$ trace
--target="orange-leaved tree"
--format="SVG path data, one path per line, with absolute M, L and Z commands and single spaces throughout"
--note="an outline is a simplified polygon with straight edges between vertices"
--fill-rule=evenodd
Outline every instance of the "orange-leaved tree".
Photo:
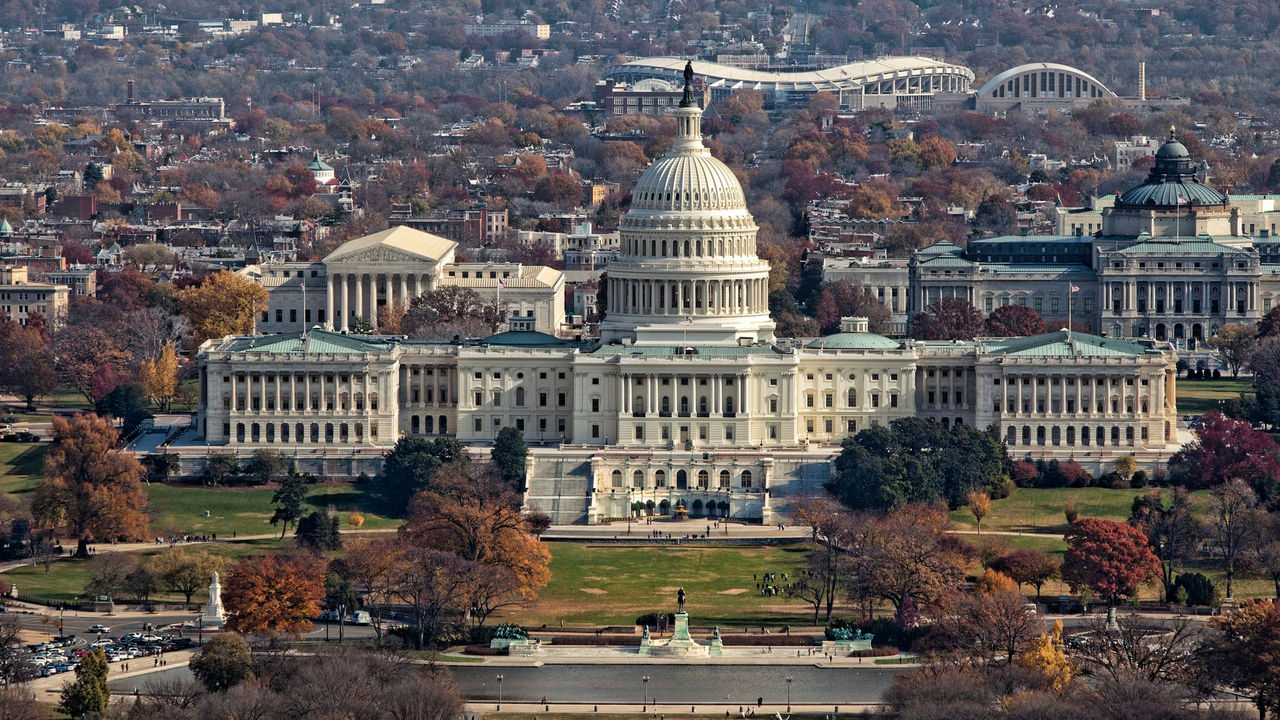
M 55 417 L 52 425 L 53 439 L 45 458 L 42 481 L 36 490 L 32 507 L 33 515 L 44 526 L 67 531 L 77 540 L 77 557 L 88 557 L 88 543 L 92 540 L 142 540 L 146 535 L 148 519 L 145 513 L 147 498 L 141 482 L 146 470 L 135 457 L 118 446 L 118 433 L 109 421 L 91 413 L 67 419 Z
M 498 607 L 533 600 L 550 579 L 550 551 L 531 531 L 527 519 L 520 511 L 521 496 L 499 478 L 489 464 L 455 462 L 440 468 L 428 489 L 418 494 L 411 505 L 409 521 L 404 529 L 406 537 L 415 545 L 449 551 L 468 561 L 510 573 L 509 581 L 503 581 L 500 576 L 490 574 L 482 586 L 491 591 L 487 597 L 477 595 L 471 609 L 480 623 Z
M 179 291 L 178 296 L 179 308 L 189 321 L 197 342 L 233 334 L 249 334 L 253 332 L 257 314 L 265 310 L 268 298 L 268 291 L 251 279 L 232 272 L 223 270 L 208 277 L 201 284 Z
M 322 558 L 308 554 L 293 555 L 270 555 L 241 558 L 231 570 L 223 591 L 223 600 L 228 614 L 227 627 L 240 633 L 274 637 L 285 635 L 298 636 L 312 628 L 312 619 L 319 615 L 327 564 Z

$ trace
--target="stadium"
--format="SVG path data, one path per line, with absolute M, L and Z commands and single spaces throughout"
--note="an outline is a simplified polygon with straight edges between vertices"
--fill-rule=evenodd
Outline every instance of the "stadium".
M 932 106 L 934 97 L 943 94 L 969 94 L 975 75 L 968 68 L 923 57 L 883 57 L 875 60 L 851 63 L 818 70 L 779 71 L 748 69 L 707 61 L 691 60 L 695 76 L 705 80 L 713 101 L 723 100 L 736 91 L 753 90 L 764 95 L 765 107 L 776 108 L 804 105 L 817 92 L 828 92 L 838 96 L 841 105 L 851 109 L 882 107 L 893 109 L 929 110 Z M 606 68 L 602 79 L 629 84 L 655 79 L 677 84 L 681 82 L 686 59 L 675 57 L 656 57 L 639 59 Z

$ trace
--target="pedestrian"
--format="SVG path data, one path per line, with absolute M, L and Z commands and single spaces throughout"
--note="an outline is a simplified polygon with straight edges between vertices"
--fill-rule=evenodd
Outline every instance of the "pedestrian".
M 761 707 L 763 702 L 763 700 L 762 696 L 758 698 L 757 703 L 757 707 Z

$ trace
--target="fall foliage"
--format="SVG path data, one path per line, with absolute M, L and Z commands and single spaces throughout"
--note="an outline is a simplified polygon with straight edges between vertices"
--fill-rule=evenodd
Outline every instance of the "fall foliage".
M 112 539 L 139 540 L 145 537 L 148 521 L 145 511 L 147 499 L 141 483 L 145 470 L 135 457 L 117 446 L 118 434 L 109 422 L 95 415 L 88 414 L 66 419 L 55 417 L 52 424 L 53 439 L 44 461 L 44 478 L 37 488 L 32 510 L 36 518 L 47 526 L 66 530 L 78 543 L 77 556 L 87 557 L 89 541 Z
M 234 334 L 243 335 L 253 333 L 257 314 L 266 309 L 268 295 L 267 290 L 249 278 L 224 270 L 210 275 L 201 284 L 178 291 L 178 307 L 190 323 L 197 342 Z
M 168 409 L 172 401 L 178 394 L 178 361 L 175 343 L 169 342 L 164 345 L 159 358 L 144 360 L 139 369 L 139 379 L 147 396 L 164 410 Z
M 227 627 L 243 634 L 273 637 L 281 635 L 299 636 L 312 628 L 312 620 L 320 614 L 320 600 L 323 596 L 326 564 L 322 559 L 304 554 L 295 556 L 271 555 L 241 558 L 231 569 L 224 585 L 223 598 L 228 615 Z
M 1159 576 L 1160 562 L 1150 548 L 1143 532 L 1127 524 L 1094 518 L 1081 518 L 1071 524 L 1065 536 L 1068 544 L 1063 563 L 1062 578 L 1073 587 L 1084 586 L 1112 602 L 1121 595 L 1131 595 L 1140 585 Z

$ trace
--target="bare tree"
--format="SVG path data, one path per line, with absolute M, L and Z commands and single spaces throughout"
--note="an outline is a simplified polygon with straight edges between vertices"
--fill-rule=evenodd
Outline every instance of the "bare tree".
M 1263 512 L 1259 510 L 1257 497 L 1252 488 L 1242 480 L 1236 478 L 1212 489 L 1213 535 L 1212 540 L 1224 563 L 1224 571 L 1226 582 L 1226 596 L 1227 600 L 1233 599 L 1234 578 L 1239 560 L 1246 546 L 1248 538 L 1256 534 L 1256 529 L 1263 519 Z
M 1192 675 L 1194 651 L 1199 639 L 1200 627 L 1183 618 L 1167 621 L 1151 621 L 1135 616 L 1118 616 L 1115 627 L 1109 627 L 1106 619 L 1100 618 L 1091 624 L 1086 642 L 1076 650 L 1076 658 L 1092 672 L 1118 682 L 1137 677 L 1150 682 L 1181 683 L 1189 681 Z

